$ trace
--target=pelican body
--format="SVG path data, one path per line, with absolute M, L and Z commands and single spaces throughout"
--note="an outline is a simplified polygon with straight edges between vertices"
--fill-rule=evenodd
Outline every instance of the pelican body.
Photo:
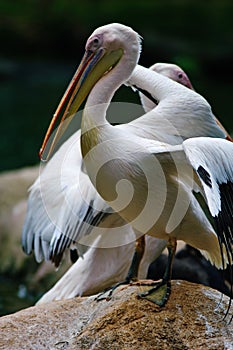
M 112 24 L 96 29 L 87 41 L 85 55 L 63 101 L 55 114 L 55 121 L 66 103 L 66 106 L 62 121 L 72 118 L 82 102 L 88 96 L 82 118 L 81 150 L 87 172 L 93 184 L 103 199 L 125 220 L 138 232 L 167 240 L 172 262 L 176 240 L 181 239 L 198 249 L 218 268 L 223 268 L 232 263 L 232 221 L 233 169 L 231 161 L 233 154 L 233 144 L 223 139 L 226 135 L 217 125 L 208 102 L 199 94 L 156 73 L 153 88 L 160 102 L 156 110 L 157 114 L 156 124 L 152 126 L 147 119 L 149 113 L 144 116 L 136 126 L 146 125 L 157 130 L 158 140 L 140 137 L 140 131 L 133 132 L 126 126 L 113 127 L 106 121 L 106 112 L 114 93 L 123 83 L 130 81 L 130 77 L 138 62 L 140 51 L 140 38 L 131 28 L 118 24 Z M 207 218 L 193 193 L 198 191 L 202 196 L 208 209 L 215 228 Z M 64 131 L 64 123 L 61 123 L 53 141 L 49 154 Z M 201 135 L 189 139 L 193 124 Z M 42 154 L 54 123 L 53 121 L 41 149 Z M 182 144 L 177 144 L 178 135 L 174 133 L 174 127 L 184 140 Z M 173 140 L 169 144 L 164 142 L 163 138 L 167 133 Z M 146 80 L 148 71 L 138 65 L 137 69 L 143 71 Z M 168 283 L 162 305 L 166 302 L 169 287 Z M 158 290 L 153 288 L 151 293 L 147 292 L 142 296 L 148 296 Z M 162 122 L 163 117 L 169 123 L 165 126 Z M 168 273 L 166 283 L 171 279 Z M 206 128 L 201 128 L 203 121 Z
M 54 207 L 54 203 L 58 201 L 59 205 L 52 217 L 54 222 L 58 221 L 61 215 L 65 224 L 69 223 L 76 231 L 72 234 L 74 242 L 78 231 L 82 230 L 86 236 L 90 230 L 84 225 L 77 225 L 77 222 L 85 219 L 91 202 L 96 202 L 98 195 L 91 184 L 89 179 L 83 170 L 80 147 L 76 140 L 80 137 L 78 132 L 68 139 L 56 153 L 43 170 L 40 176 L 30 190 L 30 201 L 24 228 L 24 236 L 29 237 L 37 236 L 26 249 L 32 249 L 33 242 L 42 241 L 34 246 L 36 259 L 40 262 L 42 258 L 51 259 L 55 264 L 59 265 L 63 249 L 70 247 L 70 243 L 66 239 L 66 245 L 61 243 L 62 232 L 70 235 L 66 230 L 66 226 L 62 226 L 60 235 L 50 224 L 43 210 L 45 205 L 47 212 L 52 211 L 48 208 Z M 43 303 L 55 300 L 71 298 L 78 295 L 88 295 L 103 291 L 105 289 L 126 279 L 133 256 L 134 244 L 130 243 L 117 247 L 105 249 L 100 247 L 104 245 L 104 239 L 101 234 L 94 240 L 93 235 L 93 226 L 92 233 L 89 243 L 92 247 L 83 252 L 82 257 L 76 261 L 72 258 L 74 264 L 56 284 L 38 302 Z M 166 245 L 164 241 L 147 236 L 144 255 L 140 264 L 137 278 L 146 279 L 149 264 L 159 255 Z M 188 88 L 192 88 L 192 84 L 184 71 L 178 65 L 158 63 L 149 68 L 182 84 Z M 119 217 L 116 221 L 117 213 L 109 214 L 107 218 L 103 216 L 100 221 L 95 220 L 98 214 L 93 211 L 88 220 L 90 227 L 95 221 L 95 225 L 109 226 L 110 231 L 116 224 L 120 227 L 127 224 Z M 70 185 L 65 187 L 65 197 L 68 202 L 63 205 L 61 193 L 62 189 L 59 185 L 61 181 L 59 177 L 62 168 L 66 168 L 66 182 Z M 144 94 L 148 96 L 152 93 L 148 89 L 140 96 L 145 110 L 155 109 L 158 103 L 151 102 Z M 76 186 L 75 174 L 80 174 L 79 180 L 83 188 L 87 191 L 84 195 L 88 205 L 80 200 L 80 195 Z M 133 229 L 128 224 L 124 234 L 129 237 L 133 235 Z M 106 209 L 106 204 L 99 198 L 99 208 L 103 213 Z M 76 208 L 77 217 L 73 216 L 70 203 Z M 142 74 L 141 81 L 137 81 L 136 88 L 140 90 L 141 82 L 145 79 Z M 131 86 L 135 89 L 134 80 L 134 73 L 131 77 Z M 82 248 L 76 243 L 79 253 Z M 43 226 L 36 226 L 36 222 L 40 222 Z M 38 219 L 43 216 L 43 220 Z

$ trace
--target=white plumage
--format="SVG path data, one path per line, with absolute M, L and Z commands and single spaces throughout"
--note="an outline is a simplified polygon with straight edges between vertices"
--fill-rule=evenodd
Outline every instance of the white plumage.
M 224 266 L 232 261 L 232 183 L 233 177 L 228 156 L 233 154 L 233 145 L 228 141 L 209 138 L 186 140 L 181 145 L 177 137 L 185 139 L 194 136 L 213 136 L 224 139 L 225 134 L 216 124 L 209 105 L 204 98 L 192 91 L 155 73 L 152 88 L 159 102 L 153 125 L 149 116 L 151 112 L 142 117 L 136 125 L 114 127 L 107 123 L 105 116 L 108 105 L 116 89 L 130 77 L 137 62 L 140 50 L 138 35 L 129 28 L 118 24 L 114 24 L 98 28 L 88 40 L 84 58 L 78 70 L 77 77 L 73 84 L 78 86 L 77 93 L 70 98 L 72 103 L 63 119 L 75 112 L 85 96 L 89 94 L 83 114 L 81 146 L 87 171 L 93 183 L 103 198 L 128 222 L 137 230 L 168 241 L 169 245 L 177 239 L 182 239 L 198 249 L 218 267 Z M 192 193 L 199 189 L 209 207 L 216 225 L 216 232 L 213 228 Z M 142 138 L 142 131 L 139 136 L 138 126 L 149 125 L 151 134 L 157 128 L 158 141 Z M 219 196 L 210 196 L 205 185 L 210 187 L 209 178 L 214 179 L 220 194 L 221 208 L 219 204 Z M 211 156 L 215 161 L 215 167 L 219 162 L 226 171 L 216 170 L 210 164 L 207 150 L 212 147 Z M 174 215 L 172 223 L 172 216 L 177 204 L 184 212 L 179 221 Z M 201 165 L 191 152 L 194 145 L 201 160 Z M 131 190 L 131 184 L 134 191 L 129 202 L 125 192 L 127 188 Z M 165 144 L 163 138 L 167 133 L 171 139 L 170 144 Z M 148 73 L 141 66 L 136 69 L 143 71 L 146 79 Z M 226 182 L 228 187 L 228 197 L 223 186 Z M 208 170 L 202 166 L 204 160 L 209 166 Z M 169 285 L 162 303 L 166 302 Z M 169 122 L 164 128 L 162 118 Z M 219 212 L 212 212 L 214 207 L 220 208 Z M 199 135 L 192 135 L 193 127 Z M 61 132 L 60 128 L 54 142 Z M 217 152 L 221 149 L 223 157 Z M 101 166 L 101 172 L 96 176 Z M 165 200 L 161 206 L 161 199 Z M 170 276 L 165 281 L 169 282 Z M 153 219 L 159 213 L 159 217 Z M 176 130 L 174 135 L 174 125 Z
M 192 110 L 193 99 L 188 109 L 186 105 L 185 113 L 179 113 L 179 115 L 175 115 L 175 126 L 172 119 L 171 108 L 177 107 L 177 110 L 186 103 L 187 97 L 178 95 L 168 89 L 172 89 L 166 79 L 161 81 L 157 74 L 153 76 L 154 81 L 150 84 L 142 84 L 142 88 L 151 91 L 159 102 L 155 115 L 146 115 L 143 117 L 127 126 L 127 130 L 131 133 L 150 138 L 155 138 L 163 141 L 168 140 L 169 143 L 174 144 L 180 144 L 182 139 L 184 139 L 188 137 L 205 135 L 212 136 L 224 137 L 225 135 L 215 122 L 209 107 L 205 100 L 200 98 L 198 100 L 196 112 Z M 144 77 L 144 81 L 148 83 L 149 77 L 147 70 L 142 67 L 137 67 L 135 74 L 131 78 L 130 83 L 137 86 L 141 84 L 140 75 Z M 188 117 L 191 110 L 192 116 L 195 117 L 193 123 L 197 128 L 190 128 L 190 118 L 187 118 L 187 125 L 185 124 L 186 120 L 186 114 Z M 61 237 L 62 228 L 61 232 L 55 232 L 53 236 L 52 242 L 58 242 Z M 77 238 L 69 232 L 68 237 L 75 240 Z M 59 243 L 62 250 L 66 245 L 63 239 L 63 243 Z M 51 238 L 51 236 L 47 235 L 46 239 L 49 245 Z M 163 83 L 166 82 L 166 91 L 163 91 Z M 117 129 L 126 131 L 125 126 Z M 65 221 L 60 220 L 64 222 L 64 230 L 67 225 Z M 164 115 L 167 122 L 164 124 Z M 52 167 L 53 158 L 50 162 Z M 203 114 L 206 117 L 203 121 Z M 45 255 L 46 257 L 46 249 L 44 249 Z M 73 204 L 75 209 L 75 200 Z M 67 240 L 68 244 L 71 241 Z M 47 242 L 45 247 L 48 247 Z M 203 124 L 201 128 L 201 123 Z
M 101 217 L 101 212 L 105 212 L 110 210 L 109 206 L 104 202 L 94 189 L 85 172 L 81 170 L 82 166 L 82 162 L 80 146 L 76 140 L 80 138 L 80 132 L 78 132 L 65 142 L 41 172 L 40 176 L 31 188 L 28 206 L 28 212 L 24 226 L 22 239 L 24 249 L 28 255 L 34 249 L 35 257 L 39 263 L 43 258 L 48 259 L 50 255 L 58 266 L 62 254 L 65 248 L 71 244 L 79 234 L 79 239 L 90 232 L 90 225 L 93 219 L 98 215 Z M 166 140 L 171 143 L 179 143 L 184 139 L 180 135 L 176 135 L 177 131 L 171 124 L 172 130 L 169 135 L 163 134 L 161 128 L 154 128 L 153 124 L 157 123 L 168 125 L 162 116 L 160 119 L 157 114 L 152 113 L 136 120 L 127 125 L 128 129 L 136 134 L 148 137 L 162 139 Z M 153 79 L 151 84 L 150 82 L 152 77 L 148 76 L 145 81 L 145 73 L 143 69 L 134 72 L 131 78 L 130 83 L 134 86 L 146 89 L 152 96 L 154 92 L 153 87 Z M 179 81 L 179 72 L 185 74 L 180 68 L 174 65 L 159 64 L 158 67 L 163 69 L 163 74 L 170 75 Z M 99 213 L 96 209 L 91 213 L 90 220 L 86 220 L 86 226 L 82 220 L 87 214 L 91 202 L 93 207 L 99 209 Z M 215 136 L 219 129 L 214 122 L 210 135 Z M 110 215 L 113 221 L 109 223 L 110 227 L 114 225 L 115 217 Z M 144 108 L 147 99 L 141 96 Z M 192 135 L 198 135 L 200 134 L 192 129 Z M 124 226 L 123 221 L 120 225 L 117 221 L 117 225 Z M 154 98 L 158 98 L 155 89 L 155 94 Z M 149 107 L 154 108 L 156 104 L 153 104 Z M 129 240 L 132 240 L 132 234 L 130 234 Z M 91 236 L 89 242 L 94 241 Z M 158 69 L 156 64 L 153 69 Z M 181 126 L 179 131 L 183 132 Z M 117 220 L 123 220 L 118 217 Z
M 45 294 L 39 302 L 41 303 L 64 298 L 70 298 L 77 295 L 89 295 L 100 291 L 126 278 L 134 252 L 134 243 L 130 243 L 123 246 L 105 249 L 97 248 L 93 248 L 96 246 L 103 246 L 103 239 L 100 234 L 95 242 L 92 242 L 92 246 L 66 273 L 55 285 L 52 289 Z M 43 180 L 37 181 L 31 189 L 31 196 L 38 201 L 41 198 L 35 195 L 42 187 L 42 192 L 48 192 L 51 203 L 55 202 L 57 197 L 56 191 L 60 192 L 58 187 L 55 192 L 53 187 L 48 185 L 52 179 L 48 176 L 50 167 L 51 168 L 55 183 L 59 185 L 60 180 L 54 176 L 58 172 L 53 170 L 57 168 L 62 154 L 69 154 L 66 158 L 70 163 L 65 166 L 67 173 L 67 183 L 75 182 L 69 191 L 70 196 L 74 196 L 77 201 L 80 201 L 80 196 L 77 195 L 77 182 L 73 175 L 81 172 L 81 154 L 79 145 L 76 141 L 79 132 L 68 140 L 59 150 L 54 157 L 50 160 L 40 178 L 45 178 L 43 187 Z M 148 267 L 151 262 L 158 256 L 165 246 L 165 242 L 148 236 L 146 239 L 146 244 L 144 256 L 140 265 L 138 277 L 144 279 L 146 278 Z M 155 64 L 151 69 L 171 78 L 190 88 L 192 86 L 185 72 L 178 66 L 171 64 L 164 64 Z M 87 184 L 83 186 L 84 190 L 92 189 L 92 185 L 87 177 L 83 174 Z M 65 205 L 68 217 L 72 214 L 71 205 Z M 32 202 L 29 208 L 28 216 L 32 215 L 35 207 Z M 73 208 L 77 208 L 77 214 L 83 204 L 73 203 Z M 68 221 L 73 222 L 73 227 L 77 229 L 76 224 L 77 220 L 74 216 Z M 67 218 L 64 222 L 61 232 L 65 233 Z M 98 197 L 96 191 L 92 194 L 96 197 L 89 199 L 89 202 Z M 127 235 L 130 235 L 131 226 L 127 226 Z M 107 206 L 104 201 L 102 211 L 107 210 Z M 44 251 L 44 256 L 47 257 L 48 253 L 48 249 Z M 53 231 L 51 230 L 50 240 L 48 238 L 48 244 L 50 243 Z M 112 214 L 108 218 L 108 220 L 113 220 Z M 153 102 L 151 108 L 157 107 Z M 86 201 L 88 203 L 87 195 L 85 195 Z M 96 272 L 97 268 L 101 273 Z M 142 96 L 142 102 L 145 103 Z M 138 87 L 140 89 L 140 81 Z M 59 213 L 55 214 L 59 217 Z M 133 82 L 133 75 L 131 79 Z M 112 225 L 110 221 L 109 225 Z

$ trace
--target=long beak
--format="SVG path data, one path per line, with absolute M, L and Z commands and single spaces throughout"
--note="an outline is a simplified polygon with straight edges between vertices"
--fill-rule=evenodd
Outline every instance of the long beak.
M 58 106 L 47 131 L 41 148 L 39 154 L 40 159 L 45 161 L 48 160 L 59 141 L 76 113 L 85 99 L 88 95 L 95 84 L 101 77 L 118 63 L 123 53 L 122 49 L 121 49 L 108 53 L 105 49 L 101 48 L 95 52 L 86 51 L 81 62 L 70 83 Z M 55 126 L 55 124 L 61 115 L 61 120 L 57 129 L 46 156 L 41 158 Z

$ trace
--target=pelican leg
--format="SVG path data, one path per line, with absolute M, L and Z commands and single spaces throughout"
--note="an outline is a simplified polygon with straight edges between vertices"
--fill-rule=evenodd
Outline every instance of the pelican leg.
M 168 260 L 165 272 L 163 277 L 161 281 L 153 283 L 154 287 L 150 289 L 140 293 L 139 292 L 139 297 L 147 299 L 155 303 L 160 306 L 164 306 L 168 300 L 171 292 L 171 284 L 172 270 L 172 266 L 176 250 L 177 242 L 175 238 L 170 238 L 167 245 L 168 253 Z
M 125 279 L 125 280 L 119 282 L 108 288 L 107 288 L 96 297 L 96 300 L 99 301 L 104 299 L 106 300 L 110 300 L 114 291 L 120 286 L 130 284 L 138 280 L 138 272 L 140 263 L 142 259 L 145 249 L 145 237 L 144 235 L 137 239 L 135 246 L 135 249 L 132 261 L 127 275 Z M 106 292 L 108 294 L 105 296 Z
M 140 263 L 143 257 L 145 249 L 145 235 L 144 235 L 137 239 L 135 246 L 135 250 L 133 258 L 127 275 L 126 279 L 133 282 L 133 281 L 137 281 L 138 277 L 138 272 Z

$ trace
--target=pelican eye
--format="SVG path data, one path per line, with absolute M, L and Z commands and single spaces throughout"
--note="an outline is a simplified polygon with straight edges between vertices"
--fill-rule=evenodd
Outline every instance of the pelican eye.
M 179 79 L 182 79 L 183 78 L 183 74 L 181 73 L 179 73 L 178 76 Z
M 101 46 L 102 42 L 101 38 L 97 37 L 99 36 L 94 36 L 91 40 L 89 44 L 90 49 L 94 51 L 98 49 Z

